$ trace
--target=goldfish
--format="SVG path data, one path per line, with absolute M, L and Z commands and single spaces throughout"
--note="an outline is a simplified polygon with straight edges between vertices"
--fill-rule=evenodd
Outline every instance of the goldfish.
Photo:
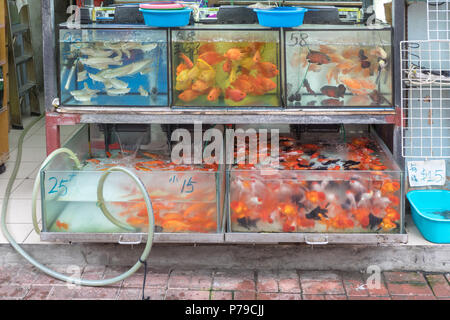
M 257 65 L 258 72 L 259 71 L 262 75 L 263 76 L 268 78 L 272 78 L 278 75 L 279 74 L 279 70 L 278 70 L 276 65 L 270 62 L 262 62 Z
M 268 78 L 262 77 L 258 77 L 257 80 L 261 85 L 263 89 L 267 92 L 276 89 L 277 85 L 275 82 Z
M 67 230 L 69 229 L 69 227 L 67 223 L 60 222 L 59 220 L 56 220 L 56 224 L 57 228 Z
M 308 62 L 320 65 L 327 64 L 329 64 L 331 61 L 330 57 L 327 55 L 323 53 L 316 51 L 310 50 L 310 51 L 306 58 L 308 61 Z
M 215 44 L 212 42 L 208 42 L 206 43 L 201 45 L 198 50 L 199 55 L 203 55 L 201 54 L 212 51 L 215 51 Z
M 85 161 L 96 164 L 100 164 L 100 161 L 97 159 L 89 159 Z
M 210 52 L 206 52 L 200 55 L 199 56 L 198 58 L 204 61 L 210 65 L 213 66 L 225 60 L 225 57 L 214 51 L 208 51 Z
M 179 55 L 181 59 L 183 59 L 185 64 L 188 69 L 189 69 L 193 68 L 194 64 L 193 63 L 185 54 L 181 53 Z
M 249 81 L 249 77 L 244 75 L 242 75 L 239 77 L 233 82 L 230 84 L 235 88 L 240 90 L 243 92 L 247 93 L 247 94 L 253 91 L 253 86 L 251 82 Z
M 287 203 L 281 203 L 278 207 L 281 213 L 287 216 L 296 216 L 297 214 L 297 208 L 291 204 Z
M 192 86 L 192 90 L 196 91 L 200 93 L 201 93 L 208 89 L 209 87 L 208 83 L 207 83 L 204 81 L 200 80 L 196 80 L 193 84 Z
M 314 204 L 318 203 L 320 201 L 325 201 L 326 199 L 326 197 L 324 193 L 323 192 L 311 191 L 310 192 L 306 192 L 306 198 L 311 202 Z
M 185 63 L 180 63 L 177 67 L 176 72 L 177 77 L 182 71 L 188 69 Z
M 228 88 L 225 91 L 225 99 L 230 99 L 236 102 L 242 101 L 242 100 L 246 98 L 247 94 L 238 89 L 234 89 Z
M 227 73 L 230 73 L 232 68 L 232 63 L 231 59 L 227 59 L 223 65 L 223 71 Z
M 384 181 L 382 186 L 381 189 L 382 193 L 384 194 L 389 193 L 393 193 L 399 190 L 400 188 L 400 183 L 396 181 Z
M 325 106 L 343 106 L 343 102 L 339 100 L 335 99 L 327 99 L 320 102 Z
M 180 99 L 185 102 L 189 102 L 195 100 L 200 94 L 197 92 L 191 89 L 188 89 L 184 91 L 179 95 L 178 94 L 179 99 Z
M 200 70 L 214 70 L 211 65 L 204 60 L 203 60 L 199 58 L 198 60 L 197 58 L 197 65 Z
M 343 98 L 345 94 L 346 90 L 346 88 L 344 85 L 340 84 L 340 85 L 336 87 L 334 86 L 325 86 L 321 88 L 321 93 L 329 97 L 336 98 Z
M 221 89 L 216 87 L 214 88 L 212 88 L 209 92 L 207 98 L 208 101 L 216 101 L 219 97 L 221 93 Z
M 260 63 L 261 61 L 261 55 L 259 50 L 258 49 L 252 59 L 254 63 Z
M 244 54 L 242 53 L 241 49 L 235 48 L 230 48 L 224 55 L 224 57 L 230 60 L 240 60 L 242 59 Z
M 349 88 L 351 92 L 357 95 L 362 95 L 367 94 L 367 91 L 375 89 L 375 84 L 369 80 L 361 79 L 341 78 L 340 81 Z
M 203 81 L 207 83 L 211 83 L 215 80 L 216 74 L 216 73 L 214 69 L 209 69 L 211 70 L 202 70 L 198 76 L 198 79 Z

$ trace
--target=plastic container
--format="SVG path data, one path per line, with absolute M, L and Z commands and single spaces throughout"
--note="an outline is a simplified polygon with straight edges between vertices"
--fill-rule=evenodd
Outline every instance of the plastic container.
M 297 27 L 303 25 L 304 16 L 308 9 L 296 7 L 275 7 L 277 8 L 265 9 L 253 9 L 257 13 L 259 24 L 267 27 Z
M 189 24 L 190 15 L 193 10 L 189 8 L 185 8 L 181 10 L 154 10 L 144 9 L 140 8 L 139 11 L 143 13 L 145 24 L 149 26 L 158 27 L 178 27 L 185 26 Z
M 412 216 L 415 224 L 425 239 L 434 243 L 450 243 L 450 191 L 446 190 L 416 190 L 408 193 L 407 197 L 411 205 Z
M 156 3 L 152 3 L 140 4 L 140 8 L 144 9 L 157 10 L 179 10 L 184 8 L 185 6 L 182 4 L 177 3 L 173 2 L 154 2 Z

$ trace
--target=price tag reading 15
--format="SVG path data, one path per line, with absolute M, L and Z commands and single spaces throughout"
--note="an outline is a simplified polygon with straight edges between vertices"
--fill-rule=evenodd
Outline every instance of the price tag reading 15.
M 195 181 L 194 182 L 192 177 L 188 177 L 180 178 L 175 175 L 170 177 L 169 182 L 171 184 L 177 184 L 177 186 L 180 186 L 180 193 L 184 193 L 189 194 L 194 192 L 196 182 Z

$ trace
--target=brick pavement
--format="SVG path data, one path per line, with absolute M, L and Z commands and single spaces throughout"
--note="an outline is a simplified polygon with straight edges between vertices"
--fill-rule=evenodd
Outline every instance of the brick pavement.
M 147 276 L 145 294 L 153 300 L 396 300 L 413 299 L 427 300 L 431 299 L 450 300 L 450 274 L 442 274 L 419 272 L 382 272 L 379 278 L 369 278 L 368 274 L 352 272 L 281 270 L 223 270 L 219 269 L 199 270 L 182 270 L 150 269 Z M 87 299 L 126 300 L 140 299 L 142 294 L 143 269 L 124 281 L 107 287 L 72 287 L 61 281 L 51 278 L 29 265 L 11 264 L 0 266 L 0 299 L 65 300 Z M 56 265 L 51 267 L 61 272 L 67 271 L 72 275 L 79 275 L 84 279 L 102 279 L 115 276 L 128 269 L 123 267 L 85 266 L 81 268 Z M 371 287 L 372 283 L 376 288 Z

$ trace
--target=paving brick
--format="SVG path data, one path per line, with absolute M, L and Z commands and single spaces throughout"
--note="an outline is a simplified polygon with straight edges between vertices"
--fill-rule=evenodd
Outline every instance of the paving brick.
M 23 285 L 28 284 L 33 284 L 37 278 L 39 276 L 40 272 L 38 269 L 31 265 L 25 265 L 17 271 L 16 276 L 15 274 L 14 281 L 15 283 L 19 283 Z
M 325 296 L 323 295 L 315 295 L 307 294 L 303 294 L 302 296 L 303 300 L 325 300 Z
M 275 271 L 267 271 L 266 270 L 258 272 L 257 283 L 257 291 L 260 292 L 274 292 L 272 293 L 279 292 L 277 277 L 278 275 L 279 274 Z
M 367 290 L 369 294 L 369 296 L 378 297 L 389 297 L 389 292 L 385 283 L 385 280 L 382 274 L 380 276 L 380 281 L 375 283 L 369 280 L 370 275 L 363 276 L 364 283 L 366 284 Z
M 447 281 L 450 283 L 450 273 L 447 273 L 446 276 Z
M 66 286 L 55 286 L 54 288 L 48 297 L 48 299 L 53 300 L 62 300 L 85 299 L 108 300 L 116 299 L 119 289 L 118 287 L 83 287 L 79 286 L 71 288 Z
M 304 271 L 300 272 L 300 279 L 301 281 L 306 280 L 313 280 L 311 281 L 318 280 L 329 280 L 340 281 L 342 277 L 339 273 L 335 272 L 323 271 Z
M 98 280 L 103 279 L 103 276 L 106 270 L 106 266 L 88 265 L 87 267 L 86 265 L 82 273 L 81 278 L 85 280 Z
M 70 277 L 81 277 L 83 269 L 83 266 L 71 265 L 47 265 L 48 268 L 54 271 Z M 50 285 L 61 286 L 66 286 L 68 283 L 50 276 L 43 272 L 39 270 L 38 275 L 34 281 L 33 285 L 44 285 L 46 286 Z
M 369 296 L 369 293 L 367 289 L 367 286 L 361 274 L 356 272 L 352 273 L 347 273 L 343 274 L 343 281 L 344 287 L 348 297 L 355 296 Z
M 17 283 L 15 280 L 18 272 L 21 268 L 22 267 L 18 264 L 5 264 L 7 265 L 0 266 L 0 286 L 7 285 L 9 285 Z
M 254 272 L 252 271 L 230 270 L 225 271 L 215 271 L 213 278 L 213 290 L 253 291 L 257 290 L 256 289 L 255 281 L 254 276 Z
M 315 294 L 313 295 L 322 294 L 345 294 L 345 290 L 341 281 L 331 280 L 302 280 L 301 283 L 302 289 L 304 294 Z
M 210 290 L 212 286 L 212 281 L 213 271 L 203 270 L 193 271 L 177 270 L 173 270 L 170 274 L 168 285 L 168 289 L 179 289 L 202 290 Z
M 278 281 L 279 291 L 283 293 L 301 293 L 299 277 L 296 271 L 280 271 L 278 278 Z
M 117 266 L 107 266 L 103 275 L 103 279 L 111 279 L 116 277 L 124 273 L 129 270 L 129 267 Z M 123 280 L 110 285 L 116 287 L 121 287 L 123 282 Z
M 433 296 L 415 295 L 393 295 L 392 298 L 392 300 L 436 300 L 437 298 Z
M 32 285 L 24 298 L 24 300 L 46 300 L 50 293 L 53 287 L 51 286 L 36 285 Z
M 168 300 L 209 300 L 210 296 L 210 291 L 185 290 L 183 289 L 168 289 L 166 293 L 165 299 Z
M 346 295 L 323 295 L 325 296 L 325 300 L 346 300 L 348 299 Z
M 256 292 L 254 291 L 235 291 L 234 294 L 234 300 L 256 300 Z
M 5 286 L 0 286 L 0 300 L 13 300 L 20 299 L 24 298 L 27 293 L 29 290 L 29 286 L 15 285 L 9 285 Z
M 211 300 L 233 300 L 233 293 L 230 291 L 212 291 L 211 298 Z
M 440 274 L 429 274 L 425 276 L 427 280 L 432 289 L 433 292 L 436 297 L 450 297 L 450 285 L 447 281 L 444 275 Z
M 300 294 L 290 293 L 257 293 L 257 300 L 302 300 L 302 298 Z
M 167 283 L 169 278 L 169 274 L 170 270 L 166 269 L 148 269 L 146 279 L 145 286 L 149 288 L 167 288 Z M 141 268 L 135 273 L 129 277 L 124 280 L 122 285 L 125 287 L 136 288 L 141 288 L 143 284 L 144 278 L 144 269 Z
M 117 299 L 120 300 L 142 300 L 142 289 L 134 288 L 121 288 L 118 295 Z M 165 289 L 163 288 L 146 288 L 144 292 L 145 299 L 149 298 L 149 300 L 163 300 L 165 295 Z
M 384 297 L 382 296 L 378 297 L 374 296 L 364 297 L 363 296 L 359 297 L 358 297 L 355 296 L 347 298 L 350 300 L 391 300 L 391 298 L 386 296 Z
M 426 281 L 424 277 L 421 273 L 413 272 L 385 272 L 384 274 L 386 278 L 387 285 L 389 292 L 392 296 L 395 295 L 413 295 L 432 296 L 433 294 Z

